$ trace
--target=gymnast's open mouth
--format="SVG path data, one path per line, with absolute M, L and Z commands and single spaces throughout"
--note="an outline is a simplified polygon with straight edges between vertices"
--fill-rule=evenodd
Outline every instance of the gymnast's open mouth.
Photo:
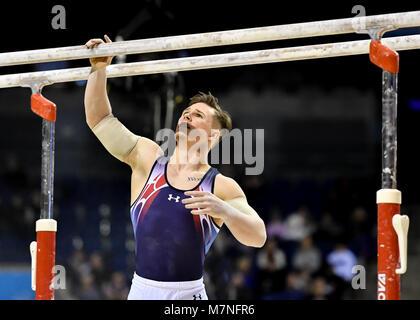
M 193 127 L 190 123 L 186 122 L 181 122 L 181 123 L 177 125 L 176 131 L 177 133 L 180 129 L 190 131 L 188 130 L 194 129 L 194 125 Z

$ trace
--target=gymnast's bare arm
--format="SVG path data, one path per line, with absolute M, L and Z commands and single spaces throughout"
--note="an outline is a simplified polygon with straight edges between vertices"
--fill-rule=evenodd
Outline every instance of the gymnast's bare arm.
M 101 57 L 99 58 L 91 58 L 90 61 L 92 68 L 86 87 L 84 100 L 85 106 L 86 122 L 108 151 L 114 156 L 123 162 L 129 165 L 133 169 L 133 173 L 141 177 L 147 174 L 157 157 L 162 153 L 158 144 L 151 140 L 134 134 L 126 128 L 113 116 L 111 105 L 108 98 L 106 87 L 107 80 L 106 73 L 106 67 L 110 65 L 113 57 Z M 85 44 L 87 48 L 93 48 L 103 43 L 103 39 L 91 39 Z M 108 44 L 112 41 L 105 34 L 105 39 Z

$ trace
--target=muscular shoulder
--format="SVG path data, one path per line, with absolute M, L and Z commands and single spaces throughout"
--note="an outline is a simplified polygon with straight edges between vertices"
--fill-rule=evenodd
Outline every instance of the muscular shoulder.
M 221 174 L 218 174 L 215 179 L 214 192 L 215 195 L 221 199 L 225 201 L 233 199 L 239 197 L 245 197 L 245 195 L 242 189 L 237 182 L 233 179 L 229 177 L 225 176 Z
M 154 163 L 156 159 L 164 154 L 162 150 L 158 144 L 152 140 L 144 137 L 139 137 L 138 141 L 133 149 L 130 153 L 126 160 L 127 163 L 131 166 L 132 170 L 138 170 L 148 172 Z

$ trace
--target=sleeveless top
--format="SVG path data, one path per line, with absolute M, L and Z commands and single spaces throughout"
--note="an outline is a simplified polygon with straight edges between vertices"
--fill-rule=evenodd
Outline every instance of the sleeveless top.
M 170 185 L 167 178 L 167 166 L 169 158 L 162 156 L 155 161 L 145 185 L 139 196 L 130 208 L 131 219 L 133 225 L 136 245 L 135 250 L 136 272 L 141 277 L 157 281 L 190 281 L 200 279 L 203 275 L 205 256 L 219 232 L 219 228 L 210 216 L 202 214 L 197 216 L 190 213 L 191 209 L 186 209 L 181 200 L 190 196 L 185 196 L 183 192 L 192 190 L 213 192 L 215 178 L 219 171 L 213 167 L 208 170 L 196 187 L 188 190 L 180 190 Z

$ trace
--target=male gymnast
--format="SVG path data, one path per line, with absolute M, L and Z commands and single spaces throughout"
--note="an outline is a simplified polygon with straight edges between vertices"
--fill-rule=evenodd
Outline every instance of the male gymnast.
M 165 157 L 162 149 L 156 142 L 132 133 L 113 115 L 106 89 L 106 67 L 110 65 L 113 57 L 90 58 L 92 68 L 86 86 L 84 103 L 87 124 L 106 149 L 115 157 L 131 167 L 131 203 L 130 212 L 133 225 L 136 244 L 135 249 L 136 268 L 128 298 L 130 300 L 169 300 L 208 299 L 203 281 L 204 259 L 223 223 L 239 242 L 247 246 L 262 247 L 266 240 L 266 232 L 264 223 L 255 210 L 248 204 L 244 192 L 235 180 L 222 174 L 208 164 L 207 157 L 210 150 L 221 139 L 223 130 L 231 131 L 232 127 L 231 118 L 219 105 L 217 98 L 210 94 L 200 93 L 191 98 L 188 106 L 183 112 L 177 123 L 175 135 L 176 145 L 173 154 Z M 91 39 L 86 44 L 86 48 L 93 48 L 103 43 L 103 39 Z M 106 42 L 112 41 L 105 35 Z

